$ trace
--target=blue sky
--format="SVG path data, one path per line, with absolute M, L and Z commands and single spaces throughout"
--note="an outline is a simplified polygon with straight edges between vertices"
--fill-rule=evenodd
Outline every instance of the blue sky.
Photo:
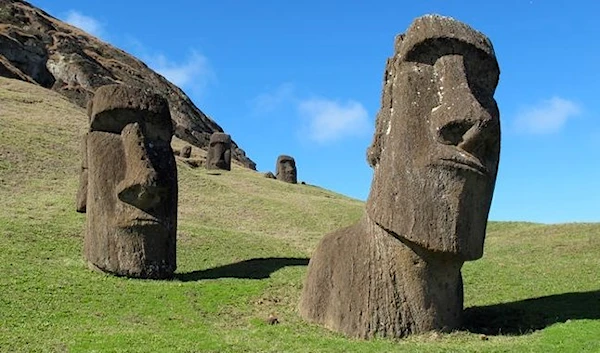
M 551 223 L 600 221 L 600 115 L 598 107 L 600 49 L 599 2 L 590 0 L 557 1 L 539 0 L 465 1 L 437 0 L 409 1 L 328 1 L 241 0 L 152 2 L 136 0 L 122 1 L 37 0 L 31 2 L 58 18 L 77 26 L 134 55 L 181 87 L 199 107 L 221 125 L 258 165 L 258 171 L 273 171 L 278 154 L 295 156 L 300 180 L 364 200 L 368 195 L 372 173 L 366 162 L 365 151 L 371 140 L 380 97 L 385 60 L 392 52 L 394 35 L 404 32 L 415 17 L 429 13 L 451 16 L 470 25 L 488 36 L 494 45 L 501 70 L 500 82 L 495 96 L 500 108 L 503 135 L 500 166 L 490 219 Z

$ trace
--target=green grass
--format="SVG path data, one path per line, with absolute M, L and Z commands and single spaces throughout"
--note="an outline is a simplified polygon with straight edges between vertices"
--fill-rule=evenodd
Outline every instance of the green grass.
M 86 130 L 85 112 L 54 93 L 13 80 L 0 79 L 0 352 L 422 352 L 600 352 L 600 224 L 545 225 L 528 223 L 493 222 L 489 225 L 484 258 L 464 265 L 465 300 L 468 329 L 448 334 L 432 333 L 395 341 L 382 339 L 367 341 L 351 339 L 302 321 L 296 310 L 309 255 L 323 234 L 358 220 L 362 212 L 362 203 L 311 185 L 291 185 L 264 178 L 261 174 L 234 166 L 233 170 L 217 175 L 179 163 L 178 271 L 174 281 L 146 281 L 115 277 L 87 270 L 81 256 L 85 216 L 74 212 L 79 166 L 79 136 Z M 279 317 L 280 325 L 268 325 L 265 320 L 271 313 Z

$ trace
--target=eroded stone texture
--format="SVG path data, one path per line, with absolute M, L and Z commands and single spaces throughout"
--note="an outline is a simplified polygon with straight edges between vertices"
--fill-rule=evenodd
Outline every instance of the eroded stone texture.
M 206 169 L 212 169 L 231 170 L 231 139 L 230 135 L 224 133 L 216 132 L 211 135 L 206 161 Z
M 280 155 L 277 160 L 276 169 L 276 179 L 286 182 L 296 184 L 297 182 L 297 171 L 295 161 L 293 157 L 285 155 Z
M 264 172 L 264 177 L 270 179 L 276 179 L 275 175 L 271 172 L 270 171 L 265 173 Z
M 87 191 L 88 191 L 87 184 L 88 177 L 87 154 L 87 133 L 82 137 L 81 150 L 81 156 L 80 179 L 79 188 L 77 193 L 76 200 L 76 211 L 80 213 L 86 213 Z
M 484 35 L 453 19 L 428 15 L 415 20 L 405 34 L 396 38 L 394 56 L 386 61 L 381 108 L 378 114 L 373 142 L 367 153 L 367 160 L 374 169 L 374 175 L 364 217 L 357 224 L 324 236 L 311 258 L 300 304 L 300 313 L 305 318 L 351 336 L 367 338 L 377 336 L 398 337 L 434 330 L 447 331 L 460 327 L 463 304 L 461 270 L 463 262 L 482 257 L 486 225 L 498 167 L 500 143 L 499 111 L 493 96 L 499 78 L 499 70 L 491 43 Z
M 87 178 L 82 175 L 81 188 L 87 187 L 84 209 L 87 215 L 84 255 L 90 267 L 118 275 L 143 278 L 167 278 L 172 276 L 176 268 L 177 178 L 175 159 L 170 145 L 173 129 L 167 101 L 160 96 L 141 89 L 120 85 L 108 85 L 98 88 L 89 109 L 90 127 L 86 140 L 87 153 L 83 165 L 87 165 Z

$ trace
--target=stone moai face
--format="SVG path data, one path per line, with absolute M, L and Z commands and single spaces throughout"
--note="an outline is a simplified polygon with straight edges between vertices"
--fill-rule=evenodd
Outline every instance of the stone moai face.
M 161 97 L 136 88 L 119 85 L 109 85 L 98 88 L 89 109 L 90 128 L 86 138 L 86 178 L 82 180 L 81 189 L 87 187 L 87 193 L 82 206 L 78 199 L 78 209 L 87 212 L 87 221 L 84 251 L 86 259 L 90 265 L 104 271 L 119 275 L 146 278 L 164 278 L 172 276 L 176 266 L 177 174 L 174 156 L 170 145 L 173 129 L 167 101 Z
M 276 179 L 286 182 L 296 184 L 297 182 L 297 171 L 295 161 L 292 157 L 285 155 L 280 155 L 277 160 L 276 171 Z
M 491 43 L 484 35 L 453 19 L 439 16 L 425 16 L 416 20 L 404 35 L 397 38 L 394 58 L 389 58 L 384 81 L 384 90 L 373 143 L 368 152 L 369 163 L 374 167 L 374 176 L 367 206 L 368 215 L 384 229 L 432 251 L 455 254 L 465 260 L 473 260 L 482 256 L 486 225 L 498 168 L 500 144 L 499 110 L 493 97 L 499 76 L 499 69 Z
M 230 135 L 220 132 L 216 132 L 212 134 L 210 139 L 206 162 L 206 169 L 212 169 L 231 170 L 231 139 Z
M 182 147 L 180 154 L 181 157 L 185 158 L 189 158 L 191 157 L 191 153 L 192 149 L 190 145 L 185 145 L 187 146 Z

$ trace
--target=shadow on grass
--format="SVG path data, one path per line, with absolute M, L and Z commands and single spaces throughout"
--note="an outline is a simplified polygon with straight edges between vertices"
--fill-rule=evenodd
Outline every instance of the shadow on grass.
M 309 258 L 256 258 L 209 269 L 183 273 L 176 273 L 174 278 L 184 282 L 191 281 L 197 281 L 206 279 L 229 278 L 256 279 L 262 279 L 269 278 L 270 274 L 286 266 L 306 266 L 309 262 Z
M 486 306 L 479 306 L 467 308 L 464 313 L 464 329 L 471 332 L 489 335 L 520 335 L 527 334 L 533 331 L 542 329 L 555 323 L 562 323 L 568 320 L 585 319 L 600 319 L 600 290 L 596 291 L 566 293 Z

